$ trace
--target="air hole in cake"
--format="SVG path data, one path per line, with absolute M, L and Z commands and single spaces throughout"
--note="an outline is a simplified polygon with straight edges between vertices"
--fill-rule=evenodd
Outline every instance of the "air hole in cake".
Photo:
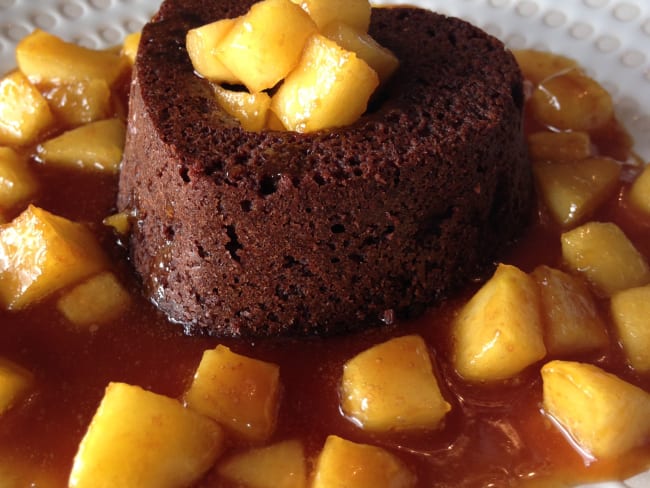
M 204 259 L 210 256 L 210 253 L 206 251 L 205 250 L 203 246 L 199 245 L 197 247 L 197 252 L 200 258 L 203 259 Z
M 273 194 L 277 191 L 278 187 L 278 183 L 281 175 L 275 175 L 268 175 L 261 178 L 260 185 L 260 194 L 264 196 L 268 196 Z
M 179 173 L 182 179 L 185 183 L 189 183 L 190 182 L 189 171 L 187 167 L 181 167 L 181 170 L 180 168 Z
M 523 86 L 519 84 L 512 84 L 511 89 L 512 97 L 516 105 L 519 109 L 523 110 L 525 99 Z
M 234 225 L 229 225 L 225 227 L 228 236 L 231 240 L 224 246 L 235 261 L 240 262 L 240 258 L 236 252 L 244 247 L 239 242 Z
M 457 39 L 455 34 L 453 33 L 449 33 L 448 35 L 448 39 L 451 45 L 455 47 L 457 43 Z
M 345 226 L 342 224 L 338 223 L 331 226 L 331 232 L 335 234 L 345 233 Z
M 365 256 L 358 254 L 353 253 L 348 255 L 348 259 L 358 264 L 361 264 L 365 262 Z
M 245 212 L 249 212 L 253 209 L 253 205 L 251 201 L 249 200 L 244 200 L 240 202 L 240 205 L 243 211 Z

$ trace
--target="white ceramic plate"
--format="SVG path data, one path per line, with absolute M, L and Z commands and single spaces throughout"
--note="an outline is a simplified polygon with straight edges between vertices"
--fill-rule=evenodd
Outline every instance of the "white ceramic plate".
M 618 116 L 634 137 L 636 150 L 646 161 L 650 160 L 650 3 L 646 0 L 568 0 L 561 2 L 554 0 L 377 0 L 376 4 L 404 3 L 431 9 L 468 20 L 503 40 L 511 48 L 533 47 L 558 52 L 575 58 L 614 95 Z M 119 43 L 125 34 L 139 30 L 158 7 L 160 0 L 0 0 L 0 74 L 14 67 L 14 49 L 17 42 L 35 28 L 40 28 L 90 47 L 103 47 Z M 590 488 L 642 488 L 650 486 L 650 470 L 622 483 L 614 482 L 590 485 Z

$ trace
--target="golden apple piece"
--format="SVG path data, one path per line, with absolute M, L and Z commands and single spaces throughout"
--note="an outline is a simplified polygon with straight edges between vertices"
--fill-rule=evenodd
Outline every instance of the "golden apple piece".
M 650 215 L 650 165 L 646 165 L 643 170 L 638 176 L 633 183 L 628 194 L 628 198 L 634 207 L 649 215 Z
M 302 445 L 298 440 L 288 440 L 262 448 L 254 449 L 235 455 L 221 462 L 217 468 L 220 476 L 239 486 L 250 488 L 307 488 L 307 482 L 306 461 Z
M 125 313 L 131 303 L 131 299 L 129 294 L 117 279 L 112 272 L 103 272 L 88 279 L 63 295 L 57 302 L 57 308 L 69 321 L 78 326 L 86 326 L 107 323 L 118 318 Z
M 25 145 L 35 142 L 38 138 L 42 134 L 54 124 L 54 118 L 46 100 L 32 83 L 20 71 L 14 71 L 0 79 L 0 144 L 7 145 Z
M 37 29 L 19 42 L 16 48 L 16 60 L 21 71 L 34 83 L 71 83 L 83 80 L 102 79 L 110 86 L 119 78 L 128 71 L 129 65 L 128 59 L 118 53 L 87 48 L 65 41 L 54 35 Z
M 625 289 L 641 286 L 650 283 L 650 269 L 645 259 L 634 246 L 620 228 L 614 223 L 589 222 L 577 228 L 562 234 L 561 238 L 563 258 L 569 267 L 582 275 L 601 293 L 608 296 Z
M 124 236 L 128 234 L 131 228 L 131 221 L 129 213 L 125 212 L 118 212 L 118 213 L 110 215 L 103 219 L 102 223 L 107 226 L 111 227 L 119 234 Z
M 558 423 L 582 450 L 584 454 L 599 459 L 620 457 L 632 448 L 647 441 L 650 430 L 650 394 L 631 384 L 590 364 L 556 360 L 545 364 L 541 371 L 543 382 L 543 407 L 546 413 Z
M 215 420 L 240 438 L 250 441 L 266 441 L 274 431 L 279 405 L 279 394 L 280 390 L 279 369 L 277 365 L 234 353 L 227 346 L 219 345 L 214 349 L 205 351 L 194 376 L 193 382 L 185 395 L 185 400 L 188 407 Z
M 25 211 L 10 223 L 0 228 L 0 303 L 8 309 L 22 309 L 58 290 L 75 283 L 106 268 L 107 260 L 92 232 L 83 225 L 55 215 L 35 206 L 30 205 Z
M 236 19 L 222 19 L 217 21 L 188 31 L 186 38 L 186 47 L 191 61 L 196 72 L 205 78 L 216 83 L 239 84 L 239 80 L 220 60 L 216 54 L 215 48 L 227 33 L 232 29 L 236 22 Z
M 57 137 L 47 140 L 38 147 L 38 157 L 47 164 L 70 168 L 78 168 L 84 170 L 97 171 L 116 174 L 119 170 L 124 147 L 126 130 L 125 124 L 120 119 L 114 118 L 90 123 L 64 133 Z
M 365 430 L 374 431 L 382 431 L 436 428 L 451 408 L 442 395 L 436 378 L 433 372 L 431 359 L 425 342 L 420 336 L 410 335 L 393 339 L 365 350 L 345 363 L 341 384 L 341 406 L 344 413 Z
M 602 319 L 589 289 L 578 279 L 562 271 L 543 265 L 536 268 L 532 274 L 540 289 L 545 343 L 548 354 L 555 356 L 565 356 L 603 350 L 608 344 L 608 337 L 605 324 Z
M 528 275 L 514 266 L 500 264 L 491 279 L 487 281 L 460 311 L 454 321 L 451 329 L 453 349 L 452 360 L 456 371 L 466 380 L 478 382 L 501 380 L 513 377 L 527 367 L 543 358 L 547 353 L 544 345 L 539 293 L 535 281 Z
M 525 78 L 536 85 L 553 76 L 562 73 L 578 68 L 578 64 L 575 60 L 556 54 L 544 51 L 528 49 L 512 51 L 515 57 Z
M 215 88 L 215 95 L 220 106 L 229 114 L 237 119 L 240 123 L 243 129 L 250 131 L 262 131 L 266 126 L 271 100 L 270 96 L 265 92 L 251 93 L 244 91 L 235 91 L 226 89 L 217 85 Z
M 121 54 L 126 57 L 132 67 L 134 65 L 137 54 L 138 49 L 141 38 L 141 32 L 136 32 L 126 35 L 122 45 Z
M 574 162 L 564 162 L 538 161 L 533 164 L 533 172 L 542 198 L 555 221 L 565 227 L 572 226 L 582 222 L 589 217 L 616 192 L 621 172 L 621 165 L 616 161 L 605 158 L 589 158 Z
M 380 45 L 368 34 L 354 28 L 347 24 L 340 22 L 333 22 L 321 30 L 321 34 L 335 42 L 344 49 L 355 53 L 358 57 L 366 62 L 378 75 L 381 84 L 386 82 L 398 67 L 400 62 L 395 55 L 388 49 Z
M 48 101 L 51 109 L 56 118 L 66 127 L 71 128 L 106 118 L 111 112 L 111 90 L 104 79 L 93 79 L 64 84 L 56 84 L 50 88 L 44 89 L 43 94 Z
M 357 488 L 375 488 L 379 487 L 402 488 L 411 488 L 416 486 L 417 479 L 413 473 L 394 455 L 383 449 L 372 445 L 353 443 L 337 436 L 331 435 L 327 439 L 317 462 L 313 479 L 312 488 L 329 488 L 334 487 Z
M 0 357 L 0 416 L 8 410 L 24 397 L 29 392 L 33 385 L 34 381 L 33 374 L 29 371 L 15 363 L 4 358 Z
M 284 78 L 297 64 L 306 41 L 316 30 L 316 25 L 302 9 L 289 0 L 264 0 L 253 5 L 247 13 L 236 20 L 235 24 L 214 48 L 214 53 L 223 64 L 252 92 L 259 92 L 273 87 Z
M 300 5 L 302 9 L 306 11 L 316 24 L 321 33 L 330 23 L 340 22 L 348 24 L 358 31 L 367 33 L 369 27 L 371 14 L 371 3 L 367 0 L 291 0 L 296 4 Z
M 289 75 L 272 99 L 271 109 L 282 122 L 286 129 L 299 132 L 311 132 L 334 127 L 346 126 L 356 121 L 366 109 L 368 100 L 380 82 L 376 72 L 354 54 L 341 48 L 334 42 L 317 33 L 308 40 L 299 64 Z
M 571 132 L 558 132 L 540 131 L 532 133 L 528 136 L 527 140 L 530 158 L 534 161 L 576 161 L 584 159 L 591 155 L 591 141 L 588 133 L 579 131 Z
M 12 149 L 7 147 L 0 147 L 0 210 L 6 210 L 26 201 L 37 191 L 38 185 L 25 159 Z
M 570 70 L 542 81 L 532 94 L 528 104 L 530 112 L 537 121 L 549 127 L 562 130 L 585 131 L 593 130 L 602 127 L 614 117 L 613 103 L 610 94 L 597 82 L 584 74 L 581 70 Z
M 116 487 L 161 488 L 172 488 L 189 486 L 196 482 L 213 464 L 223 450 L 224 437 L 221 428 L 212 420 L 184 407 L 177 400 L 122 383 L 110 383 L 98 408 L 78 448 L 69 479 L 69 488 L 112 488 Z
M 650 285 L 627 289 L 614 294 L 611 299 L 611 313 L 619 340 L 623 347 L 628 363 L 636 370 L 642 372 L 650 372 Z

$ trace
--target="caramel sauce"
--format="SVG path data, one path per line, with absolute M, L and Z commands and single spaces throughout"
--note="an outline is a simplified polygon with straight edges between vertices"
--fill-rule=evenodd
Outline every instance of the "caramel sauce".
M 277 428 L 271 442 L 292 438 L 302 439 L 312 465 L 327 436 L 333 433 L 353 441 L 379 445 L 398 455 L 417 475 L 421 487 L 556 486 L 601 479 L 621 479 L 650 467 L 650 443 L 624 455 L 621 459 L 591 462 L 577 451 L 557 427 L 541 412 L 541 363 L 535 364 L 514 379 L 490 385 L 473 385 L 462 381 L 453 369 L 450 358 L 449 327 L 457 310 L 481 284 L 470 284 L 465 292 L 431 309 L 415 320 L 343 337 L 247 341 L 183 336 L 182 327 L 170 323 L 140 295 L 140 284 L 131 269 L 119 239 L 101 224 L 102 219 L 113 212 L 117 183 L 116 177 L 57 170 L 36 163 L 32 166 L 43 186 L 34 203 L 64 217 L 91 224 L 113 262 L 113 269 L 135 298 L 129 312 L 118 320 L 90 330 L 73 327 L 56 310 L 56 295 L 19 313 L 0 310 L 0 354 L 35 373 L 36 385 L 31 396 L 3 415 L 0 424 L 0 477 L 8 465 L 19 486 L 65 487 L 77 447 L 110 381 L 121 381 L 179 399 L 189 385 L 203 351 L 222 343 L 239 353 L 279 364 L 283 391 Z M 341 414 L 337 388 L 345 361 L 366 348 L 390 338 L 412 333 L 420 334 L 428 343 L 444 396 L 453 406 L 439 430 L 389 434 L 373 434 L 362 431 Z M 542 263 L 561 268 L 559 229 L 541 207 L 521 239 L 505 252 L 502 260 L 530 271 Z M 594 219 L 615 221 L 628 235 L 640 251 L 650 260 L 650 219 L 635 212 L 624 201 L 628 183 L 622 182 L 618 193 Z M 592 362 L 650 392 L 650 376 L 637 374 L 627 366 L 608 317 L 608 301 L 602 298 L 598 304 L 610 327 L 610 348 L 598 355 L 569 358 Z M 624 130 L 614 123 L 608 128 L 593 135 L 598 152 L 626 162 L 630 157 L 630 141 Z M 197 487 L 224 486 L 213 468 Z M 233 453 L 247 446 L 230 446 Z M 630 165 L 625 174 L 639 171 Z

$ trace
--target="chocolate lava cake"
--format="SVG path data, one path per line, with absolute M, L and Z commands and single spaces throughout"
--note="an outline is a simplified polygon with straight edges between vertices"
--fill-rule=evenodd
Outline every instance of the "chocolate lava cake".
M 132 81 L 127 141 L 120 181 L 118 206 L 135 217 L 130 243 L 132 260 L 153 302 L 173 320 L 186 326 L 186 331 L 235 336 L 338 333 L 376 325 L 419 312 L 491 267 L 500 250 L 521 230 L 529 214 L 532 196 L 531 176 L 522 131 L 523 81 L 515 60 L 500 42 L 464 21 L 415 8 L 373 9 L 369 34 L 396 54 L 402 64 L 363 118 L 348 127 L 306 134 L 274 131 L 248 132 L 218 107 L 211 84 L 195 74 L 184 46 L 187 30 L 218 19 L 244 14 L 253 2 L 246 0 L 166 0 L 155 18 L 144 27 Z

